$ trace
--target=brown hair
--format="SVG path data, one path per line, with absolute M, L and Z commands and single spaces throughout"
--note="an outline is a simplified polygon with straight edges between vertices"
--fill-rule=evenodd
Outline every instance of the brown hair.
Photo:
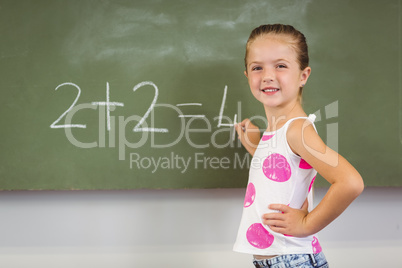
M 309 64 L 308 48 L 305 36 L 301 32 L 297 30 L 291 25 L 275 24 L 269 24 L 265 25 L 262 25 L 254 29 L 251 33 L 249 37 L 247 42 L 246 47 L 245 59 L 244 59 L 246 71 L 247 71 L 247 62 L 248 52 L 251 44 L 258 38 L 269 35 L 276 36 L 280 35 L 286 38 L 287 36 L 287 42 L 292 46 L 295 51 L 297 55 L 297 60 L 299 64 L 300 70 L 303 70 L 310 65 Z M 301 102 L 303 87 L 300 87 L 299 96 Z

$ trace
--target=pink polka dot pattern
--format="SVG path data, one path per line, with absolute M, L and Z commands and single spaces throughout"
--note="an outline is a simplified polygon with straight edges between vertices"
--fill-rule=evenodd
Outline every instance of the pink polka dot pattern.
M 262 141 L 266 141 L 271 139 L 275 134 L 271 135 L 263 135 L 262 137 Z
M 289 164 L 285 157 L 280 154 L 275 153 L 270 155 L 264 160 L 262 168 L 263 170 L 264 175 L 269 179 L 273 181 L 280 182 L 286 182 L 291 176 L 291 169 Z
M 271 246 L 274 240 L 274 236 L 265 229 L 261 223 L 253 223 L 248 229 L 246 235 L 248 242 L 254 247 L 261 249 L 265 249 Z
M 312 180 L 309 187 L 308 192 L 310 192 L 314 183 L 316 176 L 312 179 Z
M 322 252 L 322 247 L 321 247 L 319 242 L 317 238 L 314 235 L 312 243 L 313 250 L 313 253 L 316 254 Z
M 251 206 L 253 203 L 255 199 L 256 192 L 255 187 L 253 183 L 249 183 L 247 188 L 244 202 L 244 206 L 245 208 Z
M 312 169 L 312 165 L 311 167 L 304 159 L 301 159 L 299 166 L 299 168 L 304 169 Z

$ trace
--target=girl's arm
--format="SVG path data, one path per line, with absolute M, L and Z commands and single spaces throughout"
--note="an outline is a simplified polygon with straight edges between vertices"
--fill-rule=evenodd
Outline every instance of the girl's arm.
M 309 121 L 297 120 L 289 126 L 287 134 L 288 142 L 292 150 L 306 161 L 322 175 L 331 185 L 328 191 L 320 203 L 309 213 L 304 210 L 294 209 L 282 204 L 272 204 L 268 207 L 273 210 L 278 210 L 284 213 L 268 213 L 263 216 L 263 223 L 270 226 L 273 231 L 289 235 L 300 237 L 304 237 L 316 233 L 325 227 L 340 215 L 363 190 L 364 186 L 361 176 L 351 164 L 336 152 L 329 148 L 321 139 Z
M 244 119 L 241 123 L 235 124 L 235 129 L 238 133 L 238 137 L 243 145 L 251 155 L 252 156 L 253 156 L 261 138 L 259 129 L 257 126 L 253 125 L 249 119 Z

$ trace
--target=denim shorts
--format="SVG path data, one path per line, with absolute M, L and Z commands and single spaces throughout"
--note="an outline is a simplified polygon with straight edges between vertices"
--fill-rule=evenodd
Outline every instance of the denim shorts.
M 297 254 L 281 255 L 270 259 L 260 260 L 254 260 L 253 263 L 256 268 L 291 268 L 295 267 L 302 268 L 312 268 L 310 267 L 319 268 L 327 268 L 329 267 L 326 259 L 323 253 L 322 252 L 315 254 Z

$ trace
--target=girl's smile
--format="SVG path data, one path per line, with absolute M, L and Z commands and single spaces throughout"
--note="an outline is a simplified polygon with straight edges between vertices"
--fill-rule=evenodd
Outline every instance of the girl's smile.
M 279 91 L 279 89 L 277 88 L 269 87 L 265 87 L 267 88 L 263 88 L 262 91 L 263 92 L 268 95 L 272 95 Z

